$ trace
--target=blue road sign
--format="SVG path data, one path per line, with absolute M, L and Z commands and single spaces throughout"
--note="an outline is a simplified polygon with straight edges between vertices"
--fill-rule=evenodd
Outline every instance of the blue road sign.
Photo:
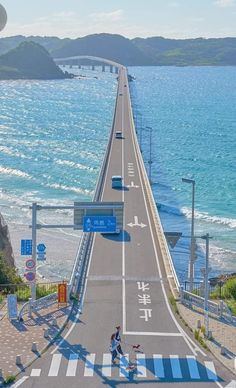
M 43 252 L 47 249 L 46 248 L 45 244 L 41 243 L 37 245 L 37 251 L 39 252 Z
M 26 239 L 28 240 L 21 240 L 21 255 L 32 255 L 32 240 Z
M 46 261 L 46 252 L 37 252 L 37 261 Z
M 84 216 L 83 219 L 83 231 L 86 232 L 92 232 L 111 233 L 115 233 L 116 231 L 116 217 L 114 216 Z

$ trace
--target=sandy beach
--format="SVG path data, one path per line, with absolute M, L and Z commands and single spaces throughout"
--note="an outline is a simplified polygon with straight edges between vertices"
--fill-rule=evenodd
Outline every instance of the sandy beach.
M 47 230 L 37 230 L 37 243 L 44 243 L 46 246 L 46 262 L 38 262 L 37 268 L 37 272 L 42 281 L 53 281 L 65 279 L 69 279 L 75 258 L 79 245 L 81 233 L 80 231 L 67 230 L 63 229 Z M 31 229 L 25 226 L 14 224 L 8 224 L 9 231 L 14 254 L 15 262 L 21 276 L 24 272 L 25 262 L 26 256 L 21 256 L 20 251 L 20 247 L 21 239 L 31 239 Z

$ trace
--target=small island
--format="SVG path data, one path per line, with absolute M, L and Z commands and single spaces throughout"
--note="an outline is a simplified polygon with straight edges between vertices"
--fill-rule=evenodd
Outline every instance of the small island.
M 19 46 L 0 56 L 0 80 L 34 79 L 41 80 L 52 80 L 61 79 L 72 78 L 75 76 L 67 72 L 63 72 L 55 63 L 46 49 L 40 45 L 34 42 L 28 41 L 30 42 L 22 42 Z

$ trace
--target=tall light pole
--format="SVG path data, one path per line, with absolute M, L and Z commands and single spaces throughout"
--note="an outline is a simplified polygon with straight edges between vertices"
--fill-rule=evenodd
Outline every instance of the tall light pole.
M 149 129 L 149 162 L 148 160 L 149 168 L 149 183 L 152 184 L 151 176 L 152 172 L 152 127 L 148 127 L 148 126 L 145 128 Z
M 192 207 L 191 226 L 191 249 L 190 253 L 189 272 L 190 292 L 192 292 L 193 288 L 194 269 L 195 253 L 195 247 L 194 228 L 194 215 L 195 195 L 195 180 L 186 178 L 182 178 L 182 182 L 190 184 L 192 184 Z

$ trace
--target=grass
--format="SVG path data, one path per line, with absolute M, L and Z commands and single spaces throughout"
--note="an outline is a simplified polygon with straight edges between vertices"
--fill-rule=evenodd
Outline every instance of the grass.
M 172 295 L 170 296 L 169 297 L 169 302 L 173 308 L 174 312 L 177 314 L 179 314 L 178 308 L 176 302 L 176 301 L 173 295 Z
M 14 375 L 7 375 L 4 381 L 4 385 L 6 385 L 10 384 L 15 381 L 16 376 Z
M 38 284 L 36 288 L 36 298 L 38 299 L 48 295 L 57 291 L 57 285 L 42 285 Z M 31 296 L 31 292 L 29 287 L 20 287 L 16 292 L 18 302 L 21 302 L 28 301 L 28 300 Z
M 228 300 L 224 300 L 224 301 L 227 305 L 231 311 L 234 316 L 236 316 L 236 300 L 232 299 L 226 299 Z

